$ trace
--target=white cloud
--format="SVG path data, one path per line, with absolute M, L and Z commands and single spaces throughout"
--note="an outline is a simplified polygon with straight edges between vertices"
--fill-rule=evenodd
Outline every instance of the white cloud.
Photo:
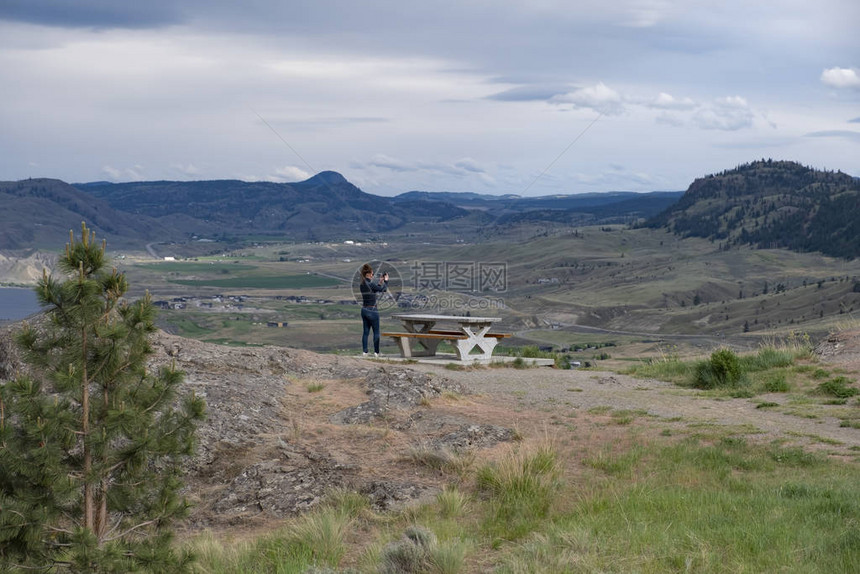
M 301 168 L 294 166 L 287 166 L 275 169 L 275 174 L 272 180 L 276 181 L 293 182 L 297 182 L 306 180 L 310 178 L 311 174 Z
M 194 164 L 190 163 L 186 164 L 176 163 L 171 166 L 174 170 L 179 172 L 184 175 L 189 176 L 198 176 L 201 172 Z
M 657 25 L 668 17 L 673 15 L 674 10 L 677 8 L 676 3 L 669 0 L 635 0 L 628 3 L 622 3 L 625 9 L 626 17 L 622 20 L 621 25 L 636 28 L 648 28 Z
M 667 110 L 691 110 L 697 106 L 696 102 L 689 98 L 678 99 L 667 93 L 662 92 L 647 105 L 652 108 Z
M 108 176 L 109 179 L 116 181 L 138 181 L 145 180 L 142 166 L 138 165 L 126 168 L 116 168 L 106 164 L 102 169 L 102 173 Z
M 618 92 L 604 84 L 602 81 L 595 85 L 579 89 L 564 95 L 555 96 L 549 100 L 553 103 L 570 103 L 576 108 L 583 108 L 592 109 L 607 115 L 618 115 L 624 112 L 623 98 Z
M 752 126 L 755 115 L 745 99 L 739 96 L 731 96 L 718 99 L 708 105 L 703 106 L 694 113 L 692 119 L 693 123 L 702 129 L 713 130 L 735 131 Z
M 850 68 L 844 68 L 834 67 L 823 71 L 820 78 L 821 82 L 829 86 L 836 88 L 860 88 L 860 75 L 856 69 Z

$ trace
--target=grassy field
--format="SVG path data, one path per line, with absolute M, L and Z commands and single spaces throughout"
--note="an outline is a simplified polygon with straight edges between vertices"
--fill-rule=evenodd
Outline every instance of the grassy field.
M 450 477 L 450 485 L 433 501 L 392 516 L 372 513 L 363 497 L 344 491 L 334 492 L 320 509 L 286 523 L 277 531 L 252 539 L 232 540 L 205 535 L 186 542 L 199 556 L 199 573 L 334 572 L 346 567 L 356 572 L 533 573 L 583 572 L 704 573 L 771 572 L 852 573 L 860 562 L 860 483 L 856 478 L 858 467 L 776 444 L 754 446 L 737 437 L 699 436 L 676 441 L 636 442 L 621 448 L 608 447 L 572 465 L 555 444 L 545 443 L 533 448 L 515 447 L 497 463 L 478 464 L 452 459 L 447 462 L 417 455 L 415 465 L 432 464 Z
M 303 275 L 259 276 L 234 277 L 223 279 L 174 279 L 170 282 L 190 287 L 213 287 L 221 289 L 275 289 L 279 290 L 284 289 L 294 290 L 299 289 L 311 289 L 323 287 L 338 286 L 341 282 L 332 278 L 308 274 Z
M 232 261 L 226 262 L 214 260 L 209 262 L 194 262 L 182 261 L 150 263 L 143 263 L 135 266 L 139 268 L 166 274 L 233 274 L 241 272 L 257 270 L 257 266 Z

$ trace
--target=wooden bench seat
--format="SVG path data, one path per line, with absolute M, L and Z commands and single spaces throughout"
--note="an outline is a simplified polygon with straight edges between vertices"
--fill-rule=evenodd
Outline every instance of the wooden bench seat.
M 483 337 L 490 337 L 498 339 L 511 337 L 513 335 L 510 333 L 486 333 Z M 462 335 L 462 333 L 458 331 L 433 330 L 429 331 L 430 334 L 457 335 Z
M 407 358 L 422 356 L 434 356 L 440 342 L 448 340 L 456 344 L 456 341 L 465 340 L 468 338 L 465 334 L 457 332 L 444 333 L 432 332 L 384 332 L 380 335 L 394 338 L 399 346 L 400 352 L 402 357 Z M 413 340 L 420 348 L 413 348 Z
M 426 332 L 382 332 L 381 336 L 394 338 L 399 346 L 401 356 L 408 358 L 422 356 L 434 356 L 440 342 L 449 341 L 454 345 L 459 359 L 464 361 L 468 356 L 469 351 L 472 347 L 474 339 L 459 331 L 431 330 Z M 483 350 L 488 357 L 497 342 L 503 338 L 513 336 L 508 333 L 485 333 L 482 345 L 490 350 Z M 420 347 L 413 349 L 413 341 Z
M 416 332 L 385 332 L 381 333 L 381 336 L 400 338 L 441 339 L 439 340 L 465 339 L 468 337 L 461 333 L 452 331 L 450 332 L 440 332 L 432 331 L 424 333 Z

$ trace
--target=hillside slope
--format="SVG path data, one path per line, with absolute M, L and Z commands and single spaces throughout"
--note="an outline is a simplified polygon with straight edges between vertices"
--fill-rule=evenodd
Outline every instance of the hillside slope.
M 227 180 L 184 182 L 170 181 L 80 184 L 78 188 L 108 203 L 115 208 L 159 219 L 167 223 L 182 224 L 187 231 L 199 234 L 248 233 L 275 233 L 299 239 L 315 240 L 359 232 L 370 234 L 388 231 L 401 226 L 410 219 L 451 219 L 468 215 L 467 211 L 446 203 L 432 203 L 417 200 L 396 205 L 387 198 L 365 193 L 335 172 L 322 172 L 307 180 L 299 183 L 248 182 Z
M 724 248 L 747 244 L 762 248 L 784 248 L 796 251 L 818 251 L 826 255 L 849 258 L 860 256 L 860 180 L 843 173 L 818 171 L 793 162 L 764 160 L 740 166 L 735 169 L 697 179 L 678 202 L 646 223 L 650 228 L 664 227 L 680 236 L 695 236 L 720 241 Z
M 82 220 L 100 237 L 104 237 L 113 246 L 139 245 L 152 240 L 172 240 L 181 238 L 181 232 L 171 227 L 162 225 L 153 219 L 129 214 L 62 181 L 53 179 L 30 179 L 17 182 L 0 182 L 0 250 L 15 250 L 35 247 L 55 249 L 68 241 L 69 230 L 79 231 Z

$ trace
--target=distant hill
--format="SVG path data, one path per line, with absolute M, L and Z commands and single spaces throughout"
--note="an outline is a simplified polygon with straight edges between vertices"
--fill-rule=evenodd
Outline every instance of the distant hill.
M 498 196 L 470 193 L 412 191 L 396 196 L 395 201 L 413 200 L 419 197 L 428 201 L 442 201 L 467 209 L 479 209 L 497 218 L 498 223 L 541 222 L 569 223 L 577 225 L 637 220 L 654 216 L 676 202 L 684 192 L 653 192 L 649 193 L 615 192 L 557 195 L 534 197 L 523 197 L 516 195 L 506 195 Z
M 494 202 L 502 200 L 512 200 L 521 199 L 521 196 L 510 194 L 501 195 L 501 196 L 468 192 L 439 192 L 417 191 L 410 191 L 397 195 L 392 199 L 399 202 L 420 200 L 448 202 L 460 206 L 473 206 L 482 207 L 487 202 Z
M 15 250 L 43 247 L 58 248 L 68 241 L 69 229 L 79 233 L 82 221 L 86 221 L 99 238 L 105 238 L 115 246 L 139 245 L 152 240 L 171 240 L 181 238 L 181 233 L 171 227 L 167 227 L 148 217 L 139 217 L 114 208 L 110 204 L 61 181 L 53 179 L 29 179 L 16 182 L 0 182 L 0 249 Z
M 192 182 L 163 181 L 108 184 L 77 184 L 77 188 L 92 195 L 118 209 L 155 218 L 170 224 L 179 225 L 188 232 L 209 235 L 228 234 L 267 233 L 303 239 L 324 239 L 349 233 L 378 233 L 401 227 L 405 222 L 416 219 L 447 220 L 468 215 L 467 211 L 447 203 L 428 202 L 420 199 L 401 202 L 363 192 L 336 172 L 327 171 L 299 183 L 246 182 L 235 180 L 198 181 Z
M 395 230 L 410 230 L 409 224 L 445 224 L 447 232 L 460 236 L 498 225 L 533 224 L 587 225 L 599 223 L 630 222 L 653 216 L 677 200 L 682 192 L 658 192 L 642 194 L 623 192 L 526 198 L 513 195 L 495 196 L 473 193 L 436 193 L 413 191 L 391 198 L 365 193 L 336 172 L 326 171 L 300 183 L 247 182 L 236 180 L 192 181 L 156 181 L 121 183 L 100 182 L 69 184 L 58 180 L 36 179 L 0 183 L 1 211 L 0 250 L 17 250 L 35 247 L 56 249 L 67 241 L 69 228 L 77 230 L 83 220 L 115 247 L 135 246 L 141 248 L 147 243 L 185 242 L 200 237 L 228 240 L 267 235 L 303 241 L 373 236 Z
M 726 247 L 749 244 L 761 248 L 784 248 L 796 251 L 817 251 L 827 255 L 850 258 L 860 256 L 860 180 L 844 173 L 819 171 L 794 162 L 763 160 L 740 166 L 735 169 L 695 180 L 677 203 L 645 223 L 649 227 L 664 227 L 678 235 L 703 237 L 720 241 Z

